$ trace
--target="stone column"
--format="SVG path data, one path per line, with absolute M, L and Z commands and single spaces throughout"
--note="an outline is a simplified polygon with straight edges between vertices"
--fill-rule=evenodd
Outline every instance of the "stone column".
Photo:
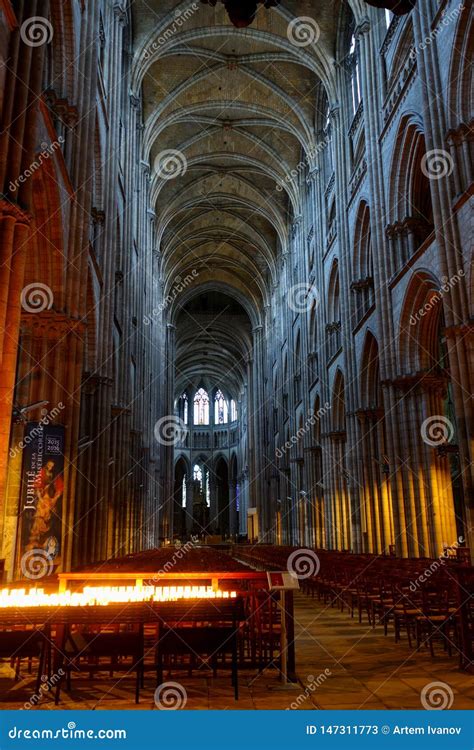
M 465 277 L 451 286 L 443 296 L 443 305 L 449 343 L 448 349 L 462 469 L 461 473 L 467 506 L 465 522 L 470 548 L 474 549 L 474 445 L 472 439 L 472 426 L 474 419 L 472 360 L 473 335 L 468 323 L 469 319 L 468 291 Z M 449 143 L 447 139 L 447 121 L 445 107 L 446 92 L 444 91 L 440 70 L 441 63 L 437 45 L 424 43 L 431 35 L 432 8 L 429 0 L 420 0 L 413 14 L 413 26 L 415 46 L 418 51 L 418 64 L 423 100 L 423 115 L 427 153 L 435 150 L 441 158 L 449 157 Z M 449 279 L 459 274 L 459 270 L 464 268 L 463 250 L 460 240 L 457 214 L 453 213 L 455 179 L 448 174 L 444 179 L 430 179 L 434 222 L 441 274 Z

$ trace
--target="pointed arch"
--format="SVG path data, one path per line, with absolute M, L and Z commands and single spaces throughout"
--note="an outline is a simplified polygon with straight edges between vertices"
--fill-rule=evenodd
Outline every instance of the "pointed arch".
M 370 211 L 369 207 L 365 200 L 361 200 L 358 210 L 355 223 L 353 261 L 353 275 L 354 281 L 351 287 L 353 293 L 354 313 L 354 320 L 355 324 L 359 323 L 372 307 L 375 301 L 374 292 L 373 264 Z
M 334 432 L 345 432 L 346 426 L 346 411 L 345 388 L 345 378 L 340 368 L 338 368 L 335 375 L 334 380 L 332 394 L 332 408 L 331 412 L 333 429 Z
M 194 396 L 193 403 L 194 410 L 193 413 L 193 421 L 194 425 L 200 425 L 205 426 L 209 425 L 210 411 L 210 402 L 207 390 L 202 385 L 196 392 Z
M 380 380 L 379 349 L 377 341 L 371 330 L 367 330 L 362 353 L 361 365 L 359 381 L 360 393 L 360 403 L 363 409 L 376 410 L 382 406 L 382 396 Z
M 412 277 L 408 285 L 405 295 L 400 319 L 399 338 L 399 360 L 406 372 L 416 372 L 422 370 L 428 370 L 439 367 L 439 343 L 440 327 L 444 318 L 442 296 L 439 291 L 440 285 L 435 276 L 429 271 L 420 269 Z
M 329 280 L 328 289 L 328 319 L 330 323 L 332 323 L 340 321 L 340 294 L 339 271 L 339 263 L 337 258 L 335 258 L 332 264 Z
M 412 225 L 412 229 L 418 242 L 423 241 L 433 228 L 433 211 L 432 207 L 430 182 L 426 174 L 427 170 L 423 165 L 423 160 L 426 150 L 424 134 L 419 116 L 406 114 L 401 118 L 395 143 L 390 172 L 391 177 L 389 207 L 390 222 L 403 222 L 409 219 L 415 219 L 418 223 Z

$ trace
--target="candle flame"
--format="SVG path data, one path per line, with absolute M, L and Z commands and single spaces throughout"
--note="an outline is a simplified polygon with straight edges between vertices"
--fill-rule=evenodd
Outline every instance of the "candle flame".
M 174 602 L 184 600 L 217 599 L 225 599 L 236 598 L 237 592 L 230 591 L 213 590 L 211 586 L 187 586 L 183 587 L 175 586 L 164 587 L 146 586 L 134 586 L 122 587 L 105 586 L 93 587 L 87 586 L 80 592 L 72 592 L 68 590 L 60 593 L 46 593 L 42 588 L 22 589 L 4 589 L 0 591 L 0 608 L 15 608 L 47 606 L 51 607 L 94 606 L 106 606 L 110 604 L 145 602 Z

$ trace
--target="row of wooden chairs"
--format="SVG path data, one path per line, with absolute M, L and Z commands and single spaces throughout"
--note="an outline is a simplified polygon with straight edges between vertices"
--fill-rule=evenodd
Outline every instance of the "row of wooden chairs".
M 224 611 L 222 605 L 217 606 L 216 602 L 199 604 L 179 603 L 166 610 L 162 605 L 156 619 L 143 617 L 143 605 L 122 605 L 119 612 L 107 607 L 107 622 L 101 617 L 96 623 L 90 612 L 67 613 L 66 621 L 61 623 L 58 611 L 44 617 L 48 624 L 25 625 L 25 621 L 31 623 L 38 613 L 28 612 L 23 622 L 18 616 L 13 623 L 0 623 L 0 658 L 10 659 L 16 666 L 16 674 L 19 679 L 21 664 L 26 662 L 31 672 L 33 659 L 37 666 L 37 690 L 44 679 L 60 674 L 61 678 L 55 682 L 55 699 L 58 704 L 64 684 L 71 691 L 73 674 L 88 673 L 91 680 L 96 672 L 108 672 L 111 678 L 117 673 L 135 676 L 135 701 L 139 702 L 140 690 L 144 683 L 146 672 L 156 672 L 157 684 L 161 684 L 164 672 L 187 670 L 190 674 L 205 667 L 215 674 L 218 668 L 230 671 L 236 700 L 238 696 L 238 668 L 278 666 L 281 627 L 279 610 L 276 597 L 260 586 L 250 586 Z
M 324 550 L 312 550 L 318 558 L 318 571 L 316 575 L 300 578 L 300 586 L 309 595 L 317 598 L 326 605 L 339 608 L 362 622 L 366 618 L 370 626 L 382 625 L 386 636 L 393 627 L 395 642 L 406 636 L 409 647 L 428 648 L 431 656 L 435 656 L 435 644 L 440 643 L 449 656 L 457 652 L 461 669 L 473 670 L 474 630 L 474 568 L 468 564 L 469 556 L 463 548 L 463 555 L 453 557 L 448 554 L 437 559 L 424 558 L 402 559 L 387 555 L 358 554 Z M 251 548 L 243 546 L 233 550 L 240 559 L 262 569 L 285 570 L 290 556 L 298 548 L 261 545 Z

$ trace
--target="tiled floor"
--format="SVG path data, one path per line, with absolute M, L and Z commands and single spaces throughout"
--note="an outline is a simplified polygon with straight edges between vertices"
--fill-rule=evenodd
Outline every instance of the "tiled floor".
M 189 678 L 181 673 L 165 677 L 167 681 L 179 682 L 178 693 L 168 693 L 172 706 L 175 698 L 182 703 L 185 696 L 187 709 L 337 709 L 422 709 L 421 691 L 435 682 L 447 683 L 441 690 L 455 709 L 474 709 L 474 676 L 458 671 L 456 658 L 446 658 L 439 645 L 434 659 L 426 652 L 412 653 L 405 641 L 395 645 L 392 634 L 385 638 L 380 628 L 373 630 L 365 624 L 360 625 L 346 614 L 324 606 L 298 593 L 295 598 L 296 642 L 298 684 L 292 687 L 282 687 L 275 669 L 259 675 L 242 671 L 240 675 L 240 699 L 235 703 L 229 677 L 224 673 L 213 679 L 205 674 Z M 85 676 L 73 680 L 73 694 L 63 693 L 60 708 L 89 709 L 130 709 L 135 710 L 156 708 L 153 681 L 150 673 L 138 707 L 133 703 L 133 679 L 115 681 L 105 676 L 89 681 Z M 9 676 L 9 666 L 0 667 L 0 709 L 23 708 L 34 692 L 34 681 L 27 677 L 17 684 Z M 51 698 L 47 692 L 37 707 L 43 709 L 54 709 Z

